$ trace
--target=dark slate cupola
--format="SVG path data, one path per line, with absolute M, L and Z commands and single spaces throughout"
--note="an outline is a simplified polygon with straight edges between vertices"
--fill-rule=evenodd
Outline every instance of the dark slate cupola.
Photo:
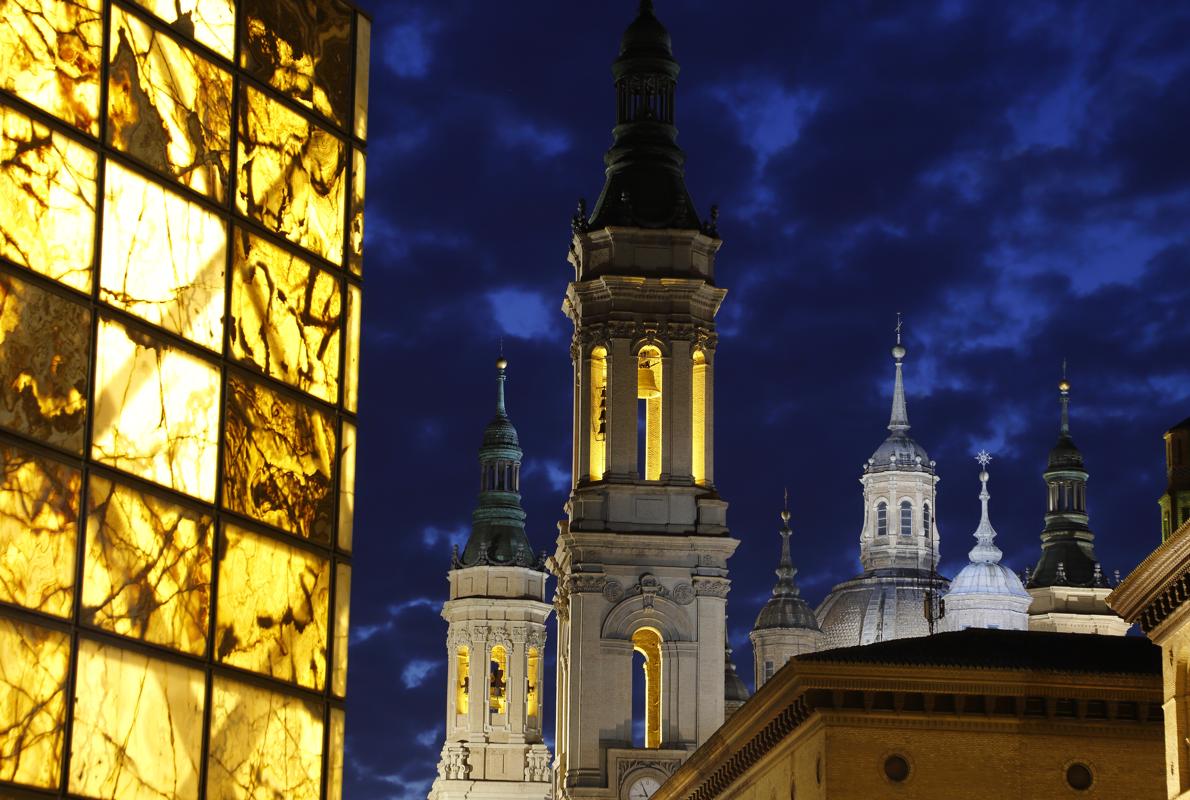
M 642 0 L 638 15 L 622 36 L 619 55 L 612 67 L 617 93 L 617 119 L 612 147 L 605 156 L 606 182 L 586 226 L 590 229 L 617 226 L 663 229 L 700 229 L 699 220 L 684 181 L 684 154 L 676 143 L 675 110 L 676 81 L 680 68 L 673 55 L 670 35 L 655 15 L 652 0 Z
M 778 579 L 772 591 L 772 595 L 760 612 L 753 627 L 754 631 L 773 629 L 797 629 L 801 628 L 817 631 L 821 630 L 813 610 L 801 596 L 795 580 L 797 570 L 792 562 L 790 544 L 791 530 L 789 526 L 790 513 L 787 507 L 781 514 L 783 525 L 779 532 L 782 539 L 780 560 L 776 572 Z
M 1064 377 L 1059 384 L 1061 413 L 1059 440 L 1050 452 L 1046 471 L 1042 473 L 1048 489 L 1048 503 L 1044 529 L 1041 535 L 1042 555 L 1027 584 L 1027 589 L 1053 586 L 1098 587 L 1107 586 L 1093 548 L 1094 535 L 1089 527 L 1086 506 L 1086 484 L 1088 477 L 1082 454 L 1071 437 L 1069 422 L 1069 383 Z
M 506 378 L 507 361 L 501 357 L 497 362 L 498 386 L 496 415 L 485 430 L 479 454 L 481 482 L 478 504 L 472 516 L 472 530 L 461 557 L 456 556 L 453 568 L 462 568 L 485 565 L 504 566 L 539 567 L 538 560 L 533 553 L 525 531 L 525 513 L 520 504 L 519 482 L 522 453 L 517 433 L 506 412 L 504 387 Z

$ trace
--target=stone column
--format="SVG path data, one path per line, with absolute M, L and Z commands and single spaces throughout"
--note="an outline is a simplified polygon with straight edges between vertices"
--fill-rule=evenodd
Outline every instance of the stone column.
M 667 427 L 665 458 L 663 462 L 663 477 L 668 477 L 677 483 L 692 482 L 692 444 L 693 440 L 692 419 L 693 366 L 692 362 L 691 343 L 686 340 L 671 341 L 671 366 L 669 379 L 672 390 L 666 390 L 670 398 L 667 409 L 670 421 Z

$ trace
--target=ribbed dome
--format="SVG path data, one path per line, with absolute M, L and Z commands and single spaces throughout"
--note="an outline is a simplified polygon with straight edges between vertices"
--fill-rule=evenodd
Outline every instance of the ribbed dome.
M 725 670 L 725 700 L 729 703 L 735 702 L 742 703 L 749 699 L 749 694 L 746 686 L 735 670 L 734 665 L 729 658 L 727 661 L 727 667 Z
M 801 628 L 815 630 L 820 630 L 815 614 L 807 602 L 800 597 L 782 596 L 774 596 L 767 602 L 758 615 L 752 630 L 780 628 Z
M 870 469 L 876 471 L 892 469 L 920 469 L 931 473 L 930 460 L 927 451 L 912 438 L 902 431 L 894 431 L 871 456 Z
M 482 448 L 519 448 L 519 441 L 517 432 L 510 420 L 506 415 L 498 413 L 485 429 L 482 442 Z
M 1010 568 L 998 563 L 968 563 L 952 581 L 947 597 L 954 595 L 1005 595 L 1029 598 L 1019 578 Z
M 1050 452 L 1048 462 L 1048 468 L 1052 470 L 1059 469 L 1084 469 L 1083 455 L 1068 434 L 1063 434 L 1059 439 L 1056 445 Z
M 621 58 L 672 58 L 672 41 L 668 31 L 655 15 L 651 0 L 644 0 L 641 4 L 638 16 L 625 31 L 622 37 L 619 54 Z

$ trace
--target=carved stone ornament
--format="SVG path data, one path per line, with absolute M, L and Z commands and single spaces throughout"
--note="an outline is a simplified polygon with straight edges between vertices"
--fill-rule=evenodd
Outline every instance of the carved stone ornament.
M 462 645 L 470 645 L 472 640 L 470 631 L 460 627 L 451 626 L 448 632 L 447 639 L 447 644 L 452 647 Z
M 617 763 L 622 783 L 632 773 L 640 769 L 647 769 L 659 771 L 668 777 L 673 775 L 677 771 L 681 764 L 680 760 L 674 759 L 617 758 Z
M 527 633 L 526 642 L 529 647 L 541 649 L 544 645 L 546 640 L 546 633 L 542 630 L 532 630 Z
M 550 765 L 550 752 L 544 745 L 537 744 L 532 746 L 526 754 L 526 758 L 524 774 L 524 780 L 530 782 L 546 782 L 552 780 Z
M 469 751 L 466 745 L 458 743 L 447 743 L 443 747 L 437 769 L 440 777 L 445 780 L 466 780 L 470 777 L 471 768 L 468 762 Z
M 616 603 L 624 596 L 624 590 L 619 581 L 608 579 L 604 585 L 602 593 L 604 598 L 610 603 Z
M 638 583 L 634 585 L 630 591 L 633 594 L 641 594 L 644 609 L 653 608 L 654 598 L 658 596 L 665 597 L 669 596 L 669 590 L 664 587 L 655 576 L 649 573 L 645 573 L 641 575 Z
M 708 596 L 720 598 L 727 598 L 730 588 L 730 583 L 728 580 L 719 578 L 696 578 L 694 582 L 694 589 L 696 594 L 700 596 Z
M 674 602 L 680 605 L 687 605 L 694 601 L 695 595 L 695 589 L 690 583 L 682 582 L 675 586 L 672 592 L 672 598 Z
M 578 592 L 600 592 L 603 590 L 606 578 L 601 574 L 575 574 L 570 577 L 569 582 L 571 591 Z

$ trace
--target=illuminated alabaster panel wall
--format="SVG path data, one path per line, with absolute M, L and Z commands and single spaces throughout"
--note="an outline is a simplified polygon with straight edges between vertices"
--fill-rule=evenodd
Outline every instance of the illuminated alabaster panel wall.
M 337 0 L 0 0 L 0 646 L 0 797 L 333 799 L 341 797 L 358 386 L 369 19 Z

